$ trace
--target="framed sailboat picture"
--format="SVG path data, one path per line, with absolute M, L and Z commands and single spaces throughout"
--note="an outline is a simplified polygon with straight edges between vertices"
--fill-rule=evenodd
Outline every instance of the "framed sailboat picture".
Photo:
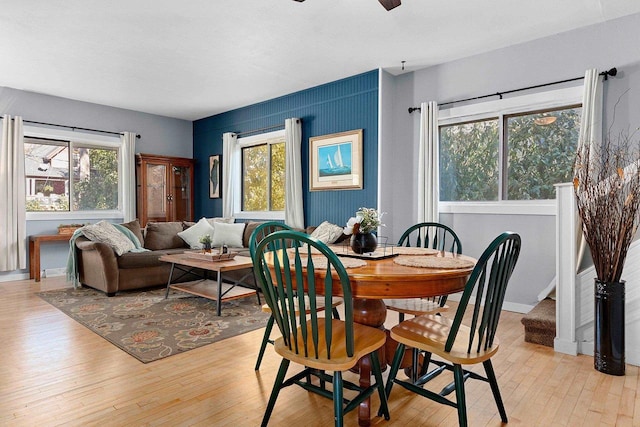
M 363 172 L 362 149 L 363 129 L 309 138 L 309 151 L 310 191 L 345 189 L 363 189 Z

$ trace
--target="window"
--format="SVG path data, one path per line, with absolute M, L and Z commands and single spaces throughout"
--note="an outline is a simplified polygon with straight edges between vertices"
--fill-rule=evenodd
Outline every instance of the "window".
M 571 181 L 573 165 L 580 127 L 581 107 L 576 104 L 576 90 L 564 90 L 550 92 L 565 95 L 570 92 L 572 96 L 555 96 L 552 103 L 542 95 L 543 102 L 536 102 L 536 94 L 507 100 L 496 101 L 458 109 L 461 114 L 456 117 L 456 109 L 446 112 L 440 123 L 440 200 L 444 202 L 475 202 L 545 200 L 555 199 L 554 184 Z
M 279 131 L 238 139 L 238 146 L 240 151 L 241 165 L 239 179 L 242 197 L 236 210 L 247 214 L 253 218 L 275 218 L 273 214 L 283 216 L 285 204 L 285 146 L 284 131 Z
M 63 132 L 36 131 L 30 132 L 25 128 L 24 144 L 26 187 L 26 212 L 40 212 L 102 212 L 119 210 L 121 205 L 119 160 L 120 156 L 120 138 L 100 137 L 95 138 L 91 135 L 85 140 L 76 134 L 73 139 L 65 138 Z M 53 136 L 41 136 L 48 133 Z

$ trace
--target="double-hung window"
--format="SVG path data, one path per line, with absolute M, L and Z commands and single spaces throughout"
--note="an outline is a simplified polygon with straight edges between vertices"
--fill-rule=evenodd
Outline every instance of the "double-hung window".
M 495 101 L 441 111 L 439 121 L 440 200 L 446 211 L 456 211 L 455 205 L 478 206 L 478 202 L 501 203 L 543 203 L 555 198 L 554 184 L 571 181 L 581 117 L 581 87 L 558 90 Z
M 237 178 L 237 185 L 240 189 L 241 197 L 234 199 L 236 203 L 234 215 L 241 218 L 264 219 L 283 219 L 285 203 L 285 139 L 284 130 L 237 139 L 237 146 L 241 165 Z
M 55 213 L 84 218 L 117 216 L 122 208 L 122 173 L 120 169 L 121 142 L 119 137 L 96 135 L 45 129 L 25 128 L 24 145 L 26 189 L 26 211 L 30 214 L 41 213 L 46 216 Z

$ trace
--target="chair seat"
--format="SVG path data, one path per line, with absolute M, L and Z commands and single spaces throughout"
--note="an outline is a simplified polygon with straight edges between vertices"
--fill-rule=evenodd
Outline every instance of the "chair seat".
M 452 363 L 464 365 L 480 363 L 488 359 L 498 351 L 499 341 L 495 337 L 492 347 L 476 352 L 477 336 L 470 354 L 467 350 L 471 331 L 469 327 L 461 325 L 450 353 L 444 350 L 449 333 L 452 321 L 442 316 L 430 314 L 405 320 L 391 329 L 390 334 L 391 338 L 405 345 L 435 354 Z
M 330 371 L 343 371 L 353 368 L 359 359 L 384 346 L 386 339 L 386 335 L 384 331 L 371 327 L 353 323 L 354 337 L 354 354 L 350 357 L 346 354 L 345 339 L 345 322 L 341 320 L 319 318 L 318 323 L 318 331 L 324 331 L 325 320 L 331 320 L 332 326 L 331 358 L 327 358 L 326 341 L 323 333 L 319 333 L 318 358 L 312 353 L 307 357 L 303 354 L 297 354 L 287 347 L 282 336 L 274 341 L 275 351 L 284 358 L 296 363 L 315 369 Z M 309 325 L 307 334 L 308 350 L 313 353 L 313 345 L 311 327 Z M 304 342 L 300 326 L 297 331 L 299 343 Z
M 385 299 L 384 302 L 387 308 L 387 309 L 401 313 L 417 316 L 428 314 L 433 314 L 448 311 L 449 307 L 445 305 L 441 307 L 436 301 L 418 298 L 407 298 L 405 299 Z
M 325 311 L 325 301 L 324 297 L 316 297 L 316 312 Z M 339 297 L 333 297 L 331 307 L 334 308 L 342 304 L 343 303 L 343 299 Z M 268 304 L 262 304 L 262 311 L 266 313 L 272 313 L 271 309 L 269 308 Z M 309 300 L 308 296 L 305 296 L 305 306 L 309 306 Z M 295 302 L 296 310 L 296 314 L 299 314 L 297 299 Z M 306 310 L 307 314 L 311 312 L 310 310 Z

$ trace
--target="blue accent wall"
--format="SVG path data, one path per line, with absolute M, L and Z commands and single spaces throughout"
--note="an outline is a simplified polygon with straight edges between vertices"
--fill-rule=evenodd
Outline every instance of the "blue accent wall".
M 208 176 L 208 160 L 210 155 L 222 154 L 222 135 L 226 132 L 246 132 L 271 126 L 284 125 L 285 119 L 295 117 L 302 119 L 303 190 L 304 195 L 305 226 L 317 225 L 326 220 L 342 226 L 361 207 L 377 207 L 378 139 L 378 69 L 358 75 L 195 121 L 193 125 L 193 151 L 196 162 L 195 171 L 195 218 L 220 216 L 222 211 L 222 199 L 209 199 Z M 309 138 L 346 131 L 363 128 L 363 190 L 309 191 Z

